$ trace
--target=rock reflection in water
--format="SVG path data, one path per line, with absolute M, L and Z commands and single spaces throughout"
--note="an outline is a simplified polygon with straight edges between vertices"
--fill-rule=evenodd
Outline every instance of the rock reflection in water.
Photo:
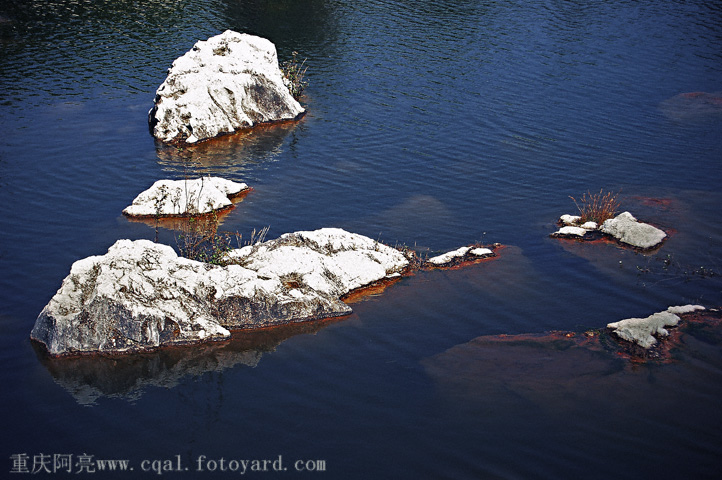
M 280 153 L 286 139 L 303 119 L 259 125 L 253 128 L 222 136 L 193 145 L 186 145 L 180 148 L 156 141 L 156 151 L 159 163 L 165 171 L 187 176 L 214 175 L 229 179 L 244 181 L 243 175 L 251 168 L 255 168 L 260 164 L 275 160 Z
M 168 216 L 155 218 L 153 217 L 143 217 L 123 216 L 130 222 L 142 223 L 154 228 L 162 228 L 173 231 L 187 232 L 203 232 L 205 227 L 207 232 L 210 227 L 216 228 L 222 224 L 226 216 L 232 212 L 236 204 L 241 203 L 253 190 L 251 187 L 238 194 L 229 198 L 234 205 L 210 213 L 194 216 Z
M 36 347 L 37 355 L 57 383 L 70 393 L 79 404 L 92 405 L 103 397 L 117 397 L 129 400 L 135 400 L 141 397 L 147 387 L 171 388 L 179 384 L 184 377 L 198 377 L 209 372 L 217 372 L 238 366 L 255 367 L 265 353 L 273 352 L 278 345 L 296 335 L 315 333 L 339 318 L 320 321 L 292 324 L 273 328 L 234 332 L 231 340 L 207 344 L 169 347 L 150 352 L 131 355 L 83 356 L 64 358 L 48 358 L 40 348 Z

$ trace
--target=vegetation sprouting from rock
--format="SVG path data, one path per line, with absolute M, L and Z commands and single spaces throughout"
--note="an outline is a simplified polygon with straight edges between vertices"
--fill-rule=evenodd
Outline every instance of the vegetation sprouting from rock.
M 615 217 L 619 206 L 619 202 L 617 198 L 618 194 L 610 192 L 604 193 L 602 188 L 598 193 L 593 194 L 588 191 L 578 200 L 570 195 L 570 197 L 574 202 L 578 209 L 581 218 L 579 223 L 596 222 L 599 226 L 606 220 Z
M 176 238 L 176 242 L 180 255 L 186 258 L 215 265 L 229 265 L 237 262 L 227 254 L 237 248 L 241 248 L 246 245 L 254 245 L 264 241 L 270 226 L 266 226 L 259 230 L 253 229 L 248 240 L 244 243 L 242 234 L 237 232 L 218 231 L 219 221 L 216 212 L 203 215 L 191 215 Z
M 294 51 L 291 59 L 281 63 L 280 68 L 284 78 L 284 81 L 294 99 L 299 100 L 308 82 L 305 78 L 307 67 L 305 64 L 306 59 L 305 59 L 299 63 L 298 58 L 298 52 Z

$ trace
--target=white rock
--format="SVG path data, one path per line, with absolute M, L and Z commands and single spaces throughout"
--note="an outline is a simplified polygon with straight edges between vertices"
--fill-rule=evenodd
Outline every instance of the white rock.
M 178 257 L 171 247 L 144 240 L 120 240 L 113 245 L 105 255 L 89 257 L 75 262 L 61 287 L 40 314 L 30 336 L 43 343 L 52 355 L 73 352 L 106 351 L 119 352 L 158 346 L 164 344 L 182 343 L 227 337 L 231 334 L 214 319 L 208 307 L 195 300 L 188 301 L 194 295 L 208 296 L 203 290 L 206 273 L 205 265 Z
M 560 221 L 565 225 L 577 225 L 581 221 L 581 217 L 573 215 L 565 214 L 560 217 Z
M 462 257 L 468 253 L 472 248 L 467 246 L 465 247 L 460 247 L 460 248 L 431 258 L 427 260 L 429 264 L 430 263 L 437 265 L 442 265 L 448 263 L 456 258 Z
M 607 327 L 613 330 L 616 335 L 625 340 L 636 343 L 646 349 L 654 345 L 657 341 L 653 335 L 668 336 L 668 331 L 663 327 L 676 326 L 680 319 L 677 315 L 669 311 L 662 311 L 645 318 L 631 318 L 608 324 Z
M 174 61 L 166 79 L 157 90 L 154 106 L 149 113 L 149 121 L 153 136 L 165 142 L 181 142 L 192 143 L 253 126 L 260 123 L 294 119 L 303 113 L 304 109 L 292 96 L 285 84 L 278 63 L 276 49 L 271 41 L 258 37 L 228 30 L 221 34 L 196 43 L 191 50 Z
M 336 297 L 340 297 L 356 289 L 377 281 L 402 270 L 408 265 L 408 261 L 401 252 L 364 236 L 353 234 L 337 228 L 326 228 L 314 231 L 305 231 L 285 234 L 275 240 L 251 247 L 247 247 L 231 252 L 230 257 L 237 259 L 244 267 L 255 271 L 262 277 L 293 278 L 303 292 L 308 289 Z
M 581 237 L 585 235 L 587 231 L 584 227 L 568 226 L 564 226 L 552 234 L 554 236 L 576 236 Z
M 232 202 L 229 197 L 239 194 L 249 188 L 247 184 L 232 181 L 217 177 L 202 177 L 197 179 L 187 180 L 158 180 L 147 190 L 138 195 L 129 206 L 124 209 L 123 213 L 129 216 L 162 216 L 177 215 L 202 214 L 232 206 Z
M 620 213 L 616 218 L 606 220 L 599 229 L 603 232 L 610 235 L 622 242 L 642 249 L 652 248 L 660 244 L 665 239 L 666 235 L 663 231 L 653 226 L 637 221 L 635 217 L 629 212 Z
M 119 352 L 145 350 L 164 345 L 228 338 L 228 328 L 244 328 L 285 323 L 348 314 L 352 310 L 340 300 L 341 296 L 403 270 L 409 263 L 402 253 L 366 237 L 349 233 L 339 229 L 323 229 L 312 232 L 298 232 L 234 252 L 241 263 L 224 267 L 211 265 L 179 257 L 171 247 L 144 240 L 119 240 L 104 255 L 89 257 L 74 263 L 62 286 L 37 318 L 30 337 L 45 345 L 51 355 L 90 352 Z
M 588 221 L 581 225 L 581 229 L 582 228 L 590 231 L 595 230 L 598 228 L 598 224 L 597 223 L 592 221 Z
M 669 312 L 678 315 L 689 313 L 700 310 L 705 310 L 705 307 L 700 305 L 693 305 L 689 304 L 682 306 L 671 306 L 666 310 Z
M 478 247 L 480 248 L 475 248 L 471 249 L 469 253 L 476 256 L 481 256 L 490 255 L 494 254 L 492 250 L 488 248 L 484 248 Z

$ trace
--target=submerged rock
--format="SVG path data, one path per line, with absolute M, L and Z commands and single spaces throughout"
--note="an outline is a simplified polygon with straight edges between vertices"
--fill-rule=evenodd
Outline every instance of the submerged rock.
M 192 214 L 203 214 L 222 209 L 232 206 L 231 198 L 249 190 L 248 184 L 236 182 L 217 177 L 202 177 L 194 180 L 158 180 L 147 190 L 138 195 L 129 206 L 123 210 L 124 215 L 141 217 L 158 216 L 182 216 Z
M 633 247 L 645 250 L 659 246 L 667 236 L 665 232 L 651 225 L 640 222 L 629 212 L 623 212 L 616 217 L 605 221 L 601 226 L 594 222 L 586 222 L 581 224 L 581 217 L 570 215 L 562 215 L 558 221 L 563 225 L 557 231 L 551 234 L 552 237 L 571 238 L 588 238 L 588 233 L 597 232 L 596 237 L 601 233 L 610 236 L 623 243 Z
M 712 92 L 706 92 L 698 91 L 696 92 L 688 92 L 679 94 L 660 103 L 659 108 L 667 117 L 675 121 L 684 122 L 713 119 L 722 116 L 722 91 Z
M 166 79 L 156 92 L 155 103 L 149 114 L 149 125 L 153 136 L 164 142 L 181 143 L 192 143 L 229 133 L 261 123 L 295 119 L 304 113 L 304 109 L 293 97 L 284 82 L 278 63 L 276 48 L 270 41 L 259 37 L 228 30 L 221 34 L 196 43 L 191 50 L 174 61 Z
M 94 256 L 75 262 L 59 290 L 40 314 L 31 333 L 31 338 L 43 344 L 52 356 L 76 353 L 117 353 L 152 349 L 160 346 L 223 339 L 230 337 L 229 328 L 252 328 L 348 314 L 352 311 L 340 298 L 354 290 L 395 275 L 407 267 L 409 262 L 401 252 L 363 236 L 329 228 L 315 231 L 286 234 L 277 239 L 237 250 L 230 254 L 236 263 L 226 266 L 211 265 L 179 257 L 171 247 L 144 240 L 119 240 L 103 256 Z
M 679 314 L 689 313 L 698 310 L 704 310 L 705 307 L 697 305 L 688 305 L 684 306 L 674 306 L 670 307 L 665 311 L 655 313 L 645 318 L 631 318 L 607 324 L 607 328 L 620 338 L 629 342 L 635 343 L 645 349 L 649 349 L 658 342 L 655 337 L 667 337 L 669 334 L 665 327 L 669 327 L 676 326 L 680 320 Z

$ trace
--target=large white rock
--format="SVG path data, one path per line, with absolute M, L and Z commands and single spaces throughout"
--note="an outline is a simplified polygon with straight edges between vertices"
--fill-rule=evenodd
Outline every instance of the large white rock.
M 196 43 L 191 50 L 174 61 L 166 79 L 156 91 L 155 104 L 149 113 L 149 122 L 152 134 L 164 142 L 181 142 L 192 143 L 253 126 L 260 123 L 294 119 L 303 113 L 304 109 L 293 97 L 284 83 L 278 62 L 275 46 L 269 40 L 228 30 L 221 34 Z
M 409 264 L 401 252 L 363 236 L 349 233 L 339 229 L 323 229 L 312 232 L 298 232 L 233 252 L 238 264 L 215 266 L 179 257 L 171 247 L 144 240 L 119 240 L 103 256 L 94 256 L 75 262 L 61 287 L 37 318 L 30 337 L 44 345 L 51 355 L 103 352 L 113 353 L 151 349 L 159 346 L 227 338 L 230 334 L 227 328 L 250 328 L 348 314 L 352 310 L 339 298 L 353 290 L 397 274 Z
M 604 222 L 599 229 L 602 232 L 612 236 L 622 242 L 638 248 L 645 249 L 653 248 L 661 243 L 666 236 L 665 232 L 651 225 L 640 222 L 629 212 L 623 212 L 613 219 L 609 219 Z
M 410 263 L 400 251 L 382 244 L 370 238 L 335 228 L 326 228 L 314 231 L 305 231 L 285 234 L 275 240 L 252 246 L 248 246 L 234 251 L 228 256 L 244 267 L 256 271 L 260 277 L 279 277 L 295 290 L 304 293 L 312 291 L 338 298 L 350 292 L 403 270 Z
M 175 216 L 193 214 L 203 214 L 229 207 L 233 204 L 230 198 L 250 189 L 246 183 L 236 182 L 217 177 L 202 177 L 197 179 L 183 180 L 158 180 L 147 190 L 138 195 L 129 206 L 124 209 L 123 213 L 129 216 Z
M 685 306 L 673 306 L 662 312 L 658 312 L 645 318 L 631 318 L 608 324 L 607 328 L 611 329 L 616 335 L 623 339 L 637 344 L 646 349 L 652 347 L 657 341 L 654 335 L 665 337 L 669 334 L 665 327 L 676 326 L 680 320 L 678 314 L 688 313 L 705 308 L 703 306 L 695 305 L 687 305 Z

